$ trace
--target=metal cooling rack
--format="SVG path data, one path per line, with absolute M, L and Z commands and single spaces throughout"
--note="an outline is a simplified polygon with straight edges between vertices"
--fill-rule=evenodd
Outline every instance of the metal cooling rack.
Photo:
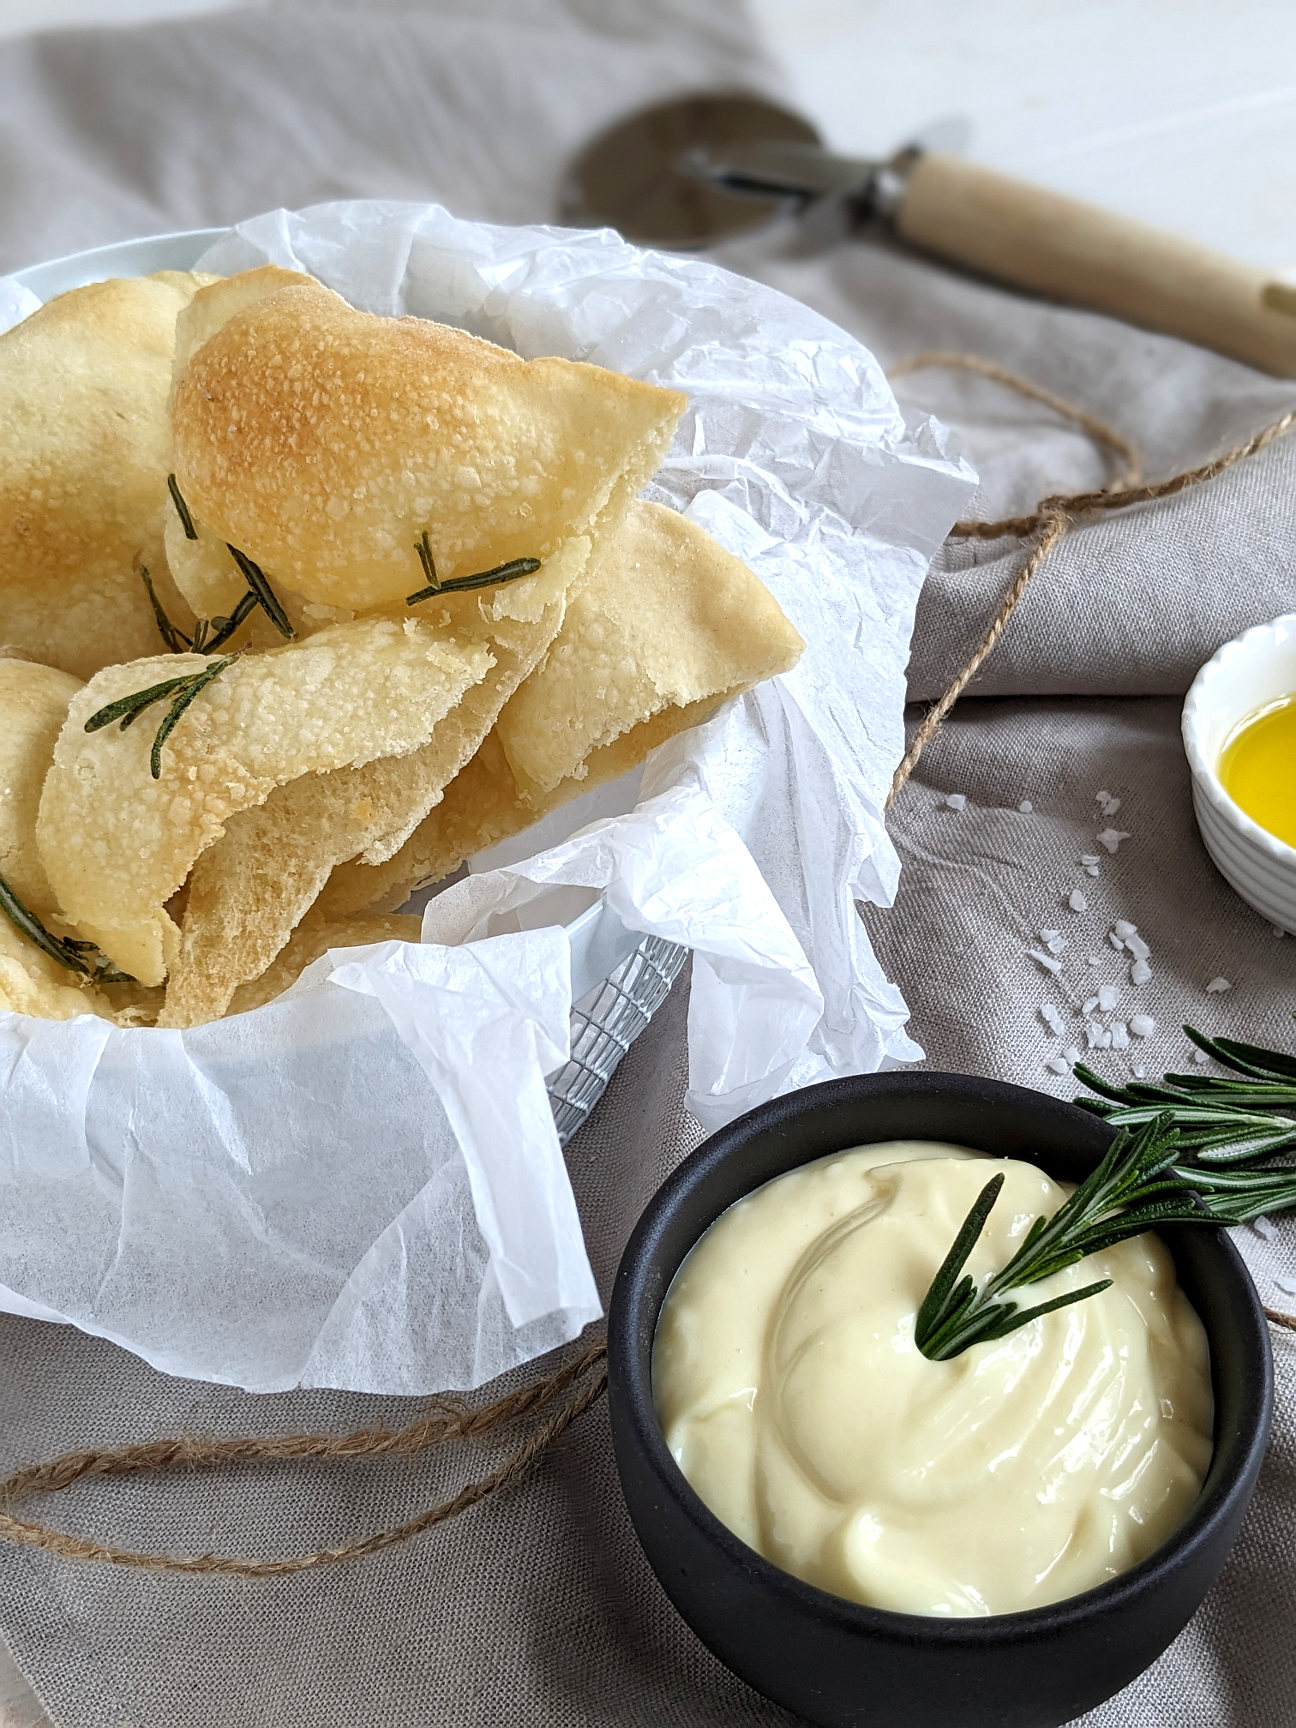
M 644 937 L 628 958 L 616 966 L 608 978 L 574 1004 L 571 1016 L 571 1057 L 567 1063 L 548 1078 L 547 1085 L 560 1141 L 565 1144 L 587 1118 L 634 1039 L 639 1036 L 668 995 L 687 958 L 687 950 L 659 937 Z

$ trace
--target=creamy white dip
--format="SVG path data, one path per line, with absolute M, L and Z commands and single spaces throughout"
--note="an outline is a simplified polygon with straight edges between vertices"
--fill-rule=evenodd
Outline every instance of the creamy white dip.
M 728 1209 L 695 1246 L 674 1280 L 661 1313 L 654 1354 L 654 1394 L 668 1446 L 702 1501 L 738 1536 L 783 1569 L 832 1593 L 882 1608 L 945 1616 L 1012 1612 L 1060 1600 L 1122 1572 L 1150 1553 L 1181 1523 L 1199 1492 L 1212 1452 L 1213 1402 L 1205 1332 L 1176 1281 L 1169 1252 L 1151 1235 L 1127 1241 L 1011 1297 L 1026 1307 L 1107 1276 L 1113 1287 L 943 1363 L 928 1361 L 913 1342 L 915 1312 L 972 1203 L 991 1174 L 1003 1170 L 1006 1184 L 966 1268 L 979 1283 L 1005 1263 L 1037 1215 L 1053 1213 L 1069 1191 L 1034 1166 L 926 1142 L 895 1142 L 843 1152 L 779 1177 Z

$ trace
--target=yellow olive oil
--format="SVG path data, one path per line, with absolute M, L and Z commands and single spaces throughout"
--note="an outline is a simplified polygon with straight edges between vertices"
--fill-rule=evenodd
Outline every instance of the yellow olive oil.
M 1296 846 L 1296 695 L 1266 706 L 1241 722 L 1226 741 L 1218 763 L 1219 778 L 1232 800 L 1266 831 L 1292 846 Z

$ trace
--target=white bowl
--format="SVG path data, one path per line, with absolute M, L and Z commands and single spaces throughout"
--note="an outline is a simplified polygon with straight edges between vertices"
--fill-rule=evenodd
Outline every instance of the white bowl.
M 1182 716 L 1183 740 L 1191 772 L 1195 814 L 1206 849 L 1223 876 L 1243 899 L 1277 926 L 1296 934 L 1296 848 L 1273 836 L 1245 813 L 1225 790 L 1217 771 L 1222 748 L 1238 723 L 1262 707 L 1296 693 L 1296 612 L 1255 627 L 1223 646 L 1199 672 L 1188 693 Z

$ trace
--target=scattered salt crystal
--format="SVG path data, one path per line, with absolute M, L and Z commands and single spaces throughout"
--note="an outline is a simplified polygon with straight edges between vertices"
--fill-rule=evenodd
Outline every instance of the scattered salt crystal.
M 1196 1064 L 1204 1064 L 1210 1060 L 1208 1053 L 1199 1048 L 1194 1048 L 1192 1059 Z
M 1095 801 L 1099 804 L 1101 813 L 1105 815 L 1114 815 L 1120 808 L 1121 800 L 1103 788 L 1096 795 Z
M 1133 1077 L 1140 1080 L 1146 1078 L 1146 1068 L 1141 1065 L 1137 1065 L 1132 1068 L 1132 1073 Z
M 1059 935 L 1061 933 L 1055 929 L 1048 928 L 1040 930 L 1039 934 L 1042 941 L 1047 944 L 1049 940 Z
M 1126 1023 L 1121 1021 L 1114 1021 L 1110 1029 L 1113 1048 L 1124 1049 L 1129 1047 L 1129 1038 Z
M 1045 1066 L 1055 1074 L 1063 1075 L 1070 1071 L 1070 1064 L 1062 1057 L 1055 1056 L 1047 1059 Z
M 1097 878 L 1100 873 L 1099 866 L 1095 864 L 1085 866 L 1085 870 L 1086 874 L 1093 878 Z
M 1140 1038 L 1150 1036 L 1155 1030 L 1156 1023 L 1152 1016 L 1140 1013 L 1130 1017 L 1128 1024 L 1129 1031 Z
M 1041 1017 L 1052 1032 L 1060 1036 L 1064 1029 L 1063 1019 L 1056 1005 L 1046 1002 L 1041 1005 L 1039 1010 Z
M 1130 837 L 1129 833 L 1111 828 L 1106 828 L 1096 836 L 1099 842 L 1109 854 L 1115 854 L 1123 840 Z
M 1086 911 L 1088 907 L 1087 899 L 1081 889 L 1077 888 L 1070 891 L 1067 903 L 1071 910 L 1078 913 Z
M 1113 926 L 1114 934 L 1124 942 L 1136 934 L 1137 926 L 1127 920 L 1121 919 L 1115 922 Z
M 1097 865 L 1101 863 L 1101 856 L 1088 854 L 1080 856 L 1079 863 L 1085 867 Z
M 949 793 L 944 801 L 947 808 L 960 813 L 965 809 L 967 801 L 965 793 Z
M 1093 1022 L 1087 1022 L 1086 1027 L 1086 1040 L 1088 1048 L 1092 1049 L 1103 1047 L 1104 1032 L 1102 1028 Z
M 1151 969 L 1146 959 L 1141 958 L 1134 961 L 1130 969 L 1131 982 L 1137 986 L 1147 982 L 1151 976 Z
M 1252 1227 L 1256 1234 L 1266 1241 L 1275 1239 L 1278 1233 L 1277 1228 L 1269 1218 L 1262 1214 L 1252 1220 Z
M 1019 813 L 1028 814 L 1033 813 L 1033 803 L 1028 799 L 1023 799 L 1018 806 Z
M 1088 956 L 1088 963 L 1093 967 L 1100 967 L 1102 963 L 1102 956 L 1094 955 Z
M 1217 976 L 1208 982 L 1205 987 L 1207 993 L 1223 993 L 1232 988 L 1231 981 L 1221 976 Z
M 1125 947 L 1137 960 L 1146 961 L 1150 955 L 1150 948 L 1144 939 L 1136 934 L 1125 938 Z
M 1279 939 L 1283 938 L 1286 933 L 1282 927 L 1277 925 L 1271 926 L 1273 935 Z
M 1118 997 L 1118 991 L 1114 985 L 1105 984 L 1100 987 L 1099 994 L 1099 1005 L 1102 1011 L 1109 1012 L 1115 1008 Z
M 1061 962 L 1052 956 L 1037 950 L 1029 950 L 1030 957 L 1034 959 L 1047 971 L 1054 975 L 1060 974 L 1062 968 Z
M 1113 931 L 1109 933 L 1109 941 L 1114 949 L 1118 951 L 1122 950 L 1124 946 L 1122 939 Z
M 1274 1281 L 1277 1287 L 1284 1295 L 1296 1295 L 1296 1279 L 1288 1277 L 1276 1277 Z
M 1082 1009 L 1082 1014 L 1087 1017 L 1097 1011 L 1099 1007 L 1099 996 L 1094 996 L 1085 1002 Z
M 1059 934 L 1055 934 L 1046 941 L 1045 946 L 1052 955 L 1060 955 L 1068 945 L 1068 940 Z
M 1069 1046 L 1064 1053 L 1064 1057 L 1072 1067 L 1081 1060 L 1081 1052 L 1074 1046 Z

